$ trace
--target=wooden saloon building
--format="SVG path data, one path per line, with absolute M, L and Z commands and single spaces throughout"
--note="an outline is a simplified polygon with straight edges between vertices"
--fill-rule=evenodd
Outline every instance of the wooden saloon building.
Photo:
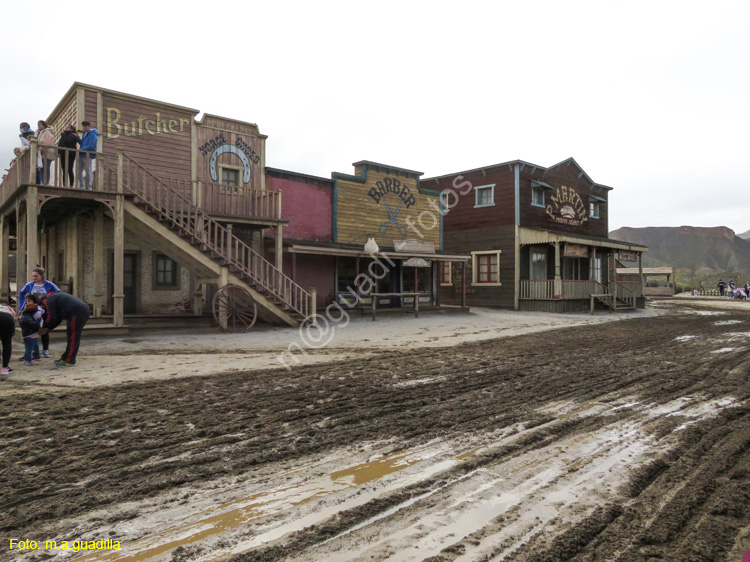
M 470 306 L 493 306 L 531 311 L 571 312 L 589 310 L 594 305 L 615 310 L 645 306 L 641 277 L 618 278 L 617 268 L 630 265 L 642 271 L 641 257 L 648 247 L 608 238 L 608 195 L 612 188 L 594 182 L 573 158 L 545 167 L 518 160 L 423 180 L 422 186 L 442 192 L 442 205 L 447 211 L 444 220 L 444 251 L 472 256 L 465 271 L 455 265 L 440 267 L 440 300 L 449 303 L 459 303 L 462 285 L 468 285 L 466 297 Z
M 439 306 L 439 271 L 444 263 L 465 262 L 469 256 L 442 251 L 443 219 L 439 210 L 439 192 L 420 183 L 421 173 L 367 161 L 355 163 L 353 174 L 334 173 L 330 179 L 265 167 L 265 139 L 255 124 L 206 114 L 199 120 L 197 110 L 75 82 L 47 119 L 58 137 L 64 126 L 88 120 L 100 133 L 92 191 L 67 186 L 58 161 L 49 166 L 50 181 L 42 185 L 35 180 L 37 153 L 48 150 L 33 141 L 0 183 L 0 221 L 2 234 L 1 287 L 9 288 L 11 237 L 18 241 L 16 280 L 19 287 L 29 279 L 33 267 L 43 266 L 49 278 L 89 304 L 95 316 L 112 316 L 115 327 L 124 325 L 124 315 L 202 315 L 214 293 L 226 287 L 238 288 L 257 306 L 257 316 L 268 322 L 297 325 L 317 309 L 334 303 L 369 305 L 374 297 L 378 306 L 400 307 L 418 303 Z M 434 219 L 412 236 L 408 223 L 431 212 Z M 364 249 L 369 236 L 376 241 L 380 251 L 374 255 Z M 81 151 L 65 150 L 69 157 L 83 158 Z

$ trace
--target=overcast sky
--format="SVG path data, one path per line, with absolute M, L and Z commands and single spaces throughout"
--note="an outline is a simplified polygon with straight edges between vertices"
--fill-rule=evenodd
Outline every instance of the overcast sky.
M 750 1 L 697 2 L 675 1 L 401 2 L 191 2 L 55 2 L 39 1 L 4 3 L 0 33 L 3 82 L 0 147 L 5 168 L 18 141 L 18 122 L 45 119 L 75 80 L 258 124 L 267 136 L 267 166 L 327 177 L 334 171 L 352 173 L 351 163 L 366 159 L 424 172 L 427 178 L 519 158 L 546 167 L 573 156 L 594 181 L 616 188 L 610 193 L 610 230 L 625 226 L 727 226 L 739 233 L 750 229 L 750 171 Z

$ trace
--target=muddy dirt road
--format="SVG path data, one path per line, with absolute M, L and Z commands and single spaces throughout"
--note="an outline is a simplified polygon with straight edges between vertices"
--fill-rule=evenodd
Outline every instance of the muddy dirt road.
M 712 310 L 662 303 L 664 315 L 410 352 L 380 351 L 357 360 L 296 368 L 146 382 L 92 389 L 33 387 L 0 398 L 0 528 L 2 560 L 158 561 L 389 560 L 469 561 L 741 560 L 750 547 L 750 313 L 745 310 Z M 45 550 L 45 540 L 74 541 L 119 540 L 121 550 Z M 38 550 L 8 550 L 9 538 L 40 540 Z

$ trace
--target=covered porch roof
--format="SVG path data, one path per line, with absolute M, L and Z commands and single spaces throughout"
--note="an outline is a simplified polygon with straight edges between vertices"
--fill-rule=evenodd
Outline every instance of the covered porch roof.
M 522 227 L 519 230 L 519 245 L 566 242 L 595 247 L 609 248 L 618 250 L 638 252 L 646 252 L 649 247 L 629 242 L 585 235 L 544 230 L 539 230 Z
M 381 247 L 377 254 L 370 254 L 364 251 L 364 245 L 343 244 L 330 242 L 302 241 L 304 240 L 290 241 L 286 240 L 285 245 L 285 250 L 291 253 L 368 258 L 380 255 L 393 259 L 405 260 L 413 257 L 417 257 L 433 261 L 467 261 L 471 260 L 471 255 L 450 254 L 439 251 L 433 253 L 421 251 L 397 251 L 392 247 Z

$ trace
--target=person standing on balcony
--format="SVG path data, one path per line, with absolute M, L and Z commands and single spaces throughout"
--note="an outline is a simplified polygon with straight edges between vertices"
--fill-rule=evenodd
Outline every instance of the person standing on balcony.
M 54 160 L 56 155 L 56 151 L 54 147 L 54 131 L 44 120 L 38 121 L 37 139 L 39 143 L 37 159 L 37 169 L 36 184 L 49 184 L 50 177 L 51 165 Z
M 34 132 L 26 121 L 19 124 L 20 132 L 19 137 L 21 141 L 21 149 L 24 150 L 29 148 L 30 146 L 29 138 L 34 136 Z
M 74 296 L 63 292 L 55 292 L 48 295 L 42 302 L 46 311 L 43 324 L 38 334 L 43 335 L 56 328 L 64 319 L 67 323 L 67 345 L 61 359 L 55 361 L 55 367 L 73 367 L 76 363 L 76 358 L 79 348 L 82 331 L 90 315 L 90 310 L 87 304 Z
M 30 294 L 34 294 L 40 299 L 50 293 L 55 292 L 60 292 L 60 288 L 50 281 L 45 279 L 45 270 L 39 267 L 32 270 L 32 281 L 28 282 L 18 293 L 18 312 L 22 311 L 25 305 L 26 296 Z M 41 338 L 43 350 L 43 355 L 46 359 L 50 356 L 49 351 L 49 334 L 42 334 Z M 34 358 L 39 360 L 39 357 Z
M 93 190 L 93 166 L 96 155 L 99 132 L 96 128 L 92 128 L 89 121 L 83 121 L 81 124 L 84 132 L 81 136 L 81 142 L 80 147 L 81 153 L 78 159 L 77 171 L 79 188 Z M 86 180 L 84 185 L 84 170 L 86 173 Z
M 65 126 L 58 143 L 58 154 L 60 161 L 60 165 L 62 172 L 62 182 L 63 186 L 74 187 L 74 167 L 76 156 L 75 148 L 82 143 L 80 137 L 76 134 L 75 128 L 71 123 Z

